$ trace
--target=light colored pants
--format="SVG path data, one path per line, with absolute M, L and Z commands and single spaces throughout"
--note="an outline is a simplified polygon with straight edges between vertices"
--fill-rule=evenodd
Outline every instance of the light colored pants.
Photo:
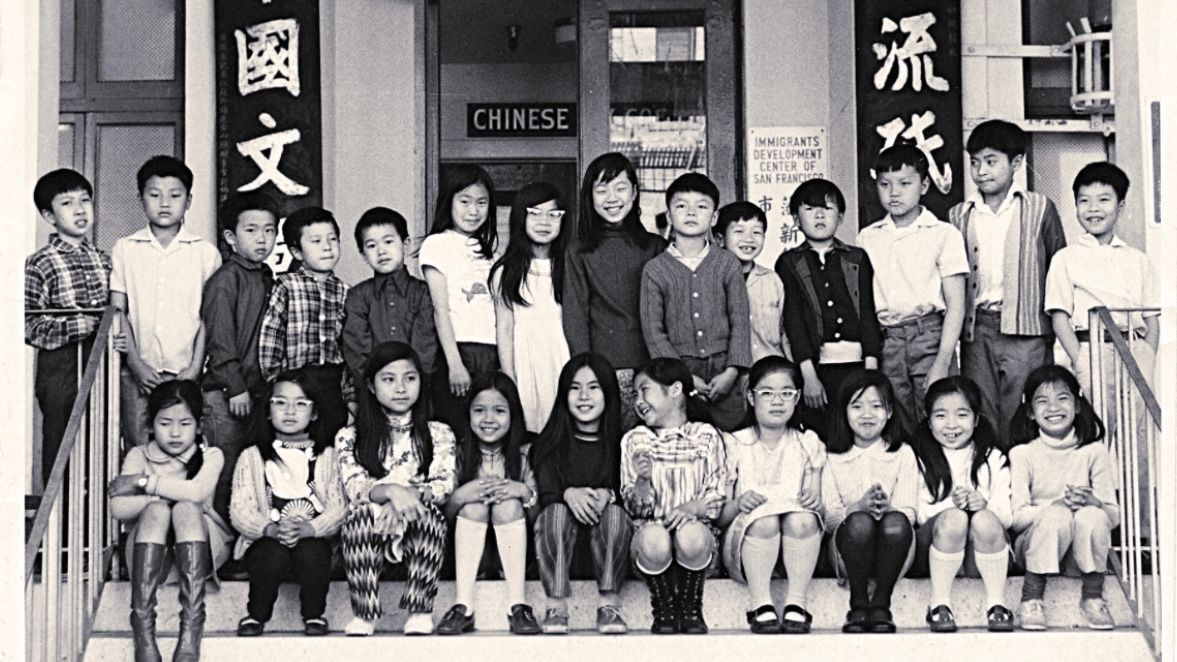
M 1059 574 L 1067 557 L 1081 573 L 1106 571 L 1111 539 L 1111 528 L 1109 519 L 1103 510 L 1094 506 L 1085 506 L 1073 512 L 1065 506 L 1053 504 L 1042 509 L 1036 522 L 1019 535 L 1015 543 L 1015 556 L 1025 570 L 1038 574 Z

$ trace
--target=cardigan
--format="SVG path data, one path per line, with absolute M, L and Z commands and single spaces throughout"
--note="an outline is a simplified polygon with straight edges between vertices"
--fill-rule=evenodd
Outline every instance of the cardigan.
M 774 266 L 785 287 L 785 308 L 784 323 L 794 362 L 799 364 L 806 360 L 817 362 L 824 333 L 822 318 L 822 306 L 813 283 L 814 275 L 807 264 L 806 253 L 812 250 L 807 241 L 781 255 Z M 882 340 L 875 309 L 873 283 L 874 273 L 869 257 L 863 249 L 845 244 L 835 238 L 830 253 L 837 252 L 845 283 L 853 305 L 858 312 L 863 357 L 880 358 L 882 349 Z
M 726 352 L 726 365 L 745 369 L 751 365 L 750 315 L 747 291 L 739 260 L 727 250 L 707 250 L 695 270 L 691 270 L 667 250 L 648 262 L 642 272 L 640 300 L 642 331 L 651 358 L 686 357 L 703 358 Z
M 1039 193 L 1016 191 L 1010 195 L 1022 196 L 1021 213 L 1017 223 L 1011 222 L 1005 238 L 1003 294 L 1003 306 L 1001 310 L 1001 333 L 1008 335 L 1052 336 L 1051 318 L 1042 311 L 1046 278 L 1052 257 L 1067 244 L 1057 209 L 1049 198 Z M 973 341 L 979 285 L 979 251 L 975 227 L 971 222 L 975 201 L 964 201 L 949 209 L 948 221 L 964 235 L 969 266 L 966 287 L 965 317 L 960 340 Z
M 240 533 L 234 548 L 234 558 L 241 559 L 251 545 L 264 536 L 265 529 L 271 522 L 270 515 L 271 505 L 267 490 L 265 463 L 256 445 L 242 451 L 234 471 L 230 507 L 231 524 Z M 347 512 L 334 449 L 328 446 L 316 460 L 314 478 L 315 494 L 322 502 L 324 510 L 309 521 L 316 538 L 329 538 L 340 530 Z

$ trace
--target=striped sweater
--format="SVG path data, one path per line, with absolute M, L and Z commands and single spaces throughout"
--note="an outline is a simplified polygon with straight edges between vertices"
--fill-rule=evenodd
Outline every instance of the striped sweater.
M 1011 223 L 1005 238 L 1003 293 L 1003 305 L 1001 313 L 1001 332 L 1007 335 L 1048 336 L 1052 334 L 1050 317 L 1042 312 L 1046 277 L 1053 255 L 1067 244 L 1059 213 L 1050 199 L 1037 192 L 1014 192 L 1021 197 L 1019 223 Z M 974 201 L 965 201 L 949 209 L 948 221 L 964 235 L 970 270 L 967 278 L 965 315 L 961 341 L 972 341 L 976 315 L 976 302 L 980 287 L 978 267 L 979 250 L 976 230 L 972 223 Z

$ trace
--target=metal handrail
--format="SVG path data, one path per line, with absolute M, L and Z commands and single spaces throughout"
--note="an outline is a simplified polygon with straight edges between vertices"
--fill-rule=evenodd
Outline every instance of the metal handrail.
M 56 309 L 28 310 L 25 314 L 57 314 L 102 313 L 90 354 L 78 382 L 78 389 L 61 442 L 25 543 L 25 585 L 26 621 L 30 629 L 35 622 L 41 636 L 39 646 L 31 629 L 26 644 L 26 659 L 81 660 L 105 579 L 105 571 L 117 549 L 118 528 L 106 505 L 106 479 L 118 472 L 119 448 L 118 419 L 119 354 L 113 350 L 117 311 L 112 305 L 102 309 Z M 39 620 L 32 614 L 39 590 L 44 619 Z M 69 508 L 63 548 L 61 519 L 64 508 Z M 68 548 L 67 564 L 63 582 L 60 554 Z M 35 562 L 40 551 L 42 566 L 38 582 Z M 66 480 L 70 491 L 65 499 Z

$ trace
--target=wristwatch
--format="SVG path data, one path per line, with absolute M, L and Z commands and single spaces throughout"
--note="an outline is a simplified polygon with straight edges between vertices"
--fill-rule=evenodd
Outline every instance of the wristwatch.
M 141 475 L 136 481 L 136 486 L 140 489 L 145 490 L 148 484 L 149 478 L 145 475 Z

